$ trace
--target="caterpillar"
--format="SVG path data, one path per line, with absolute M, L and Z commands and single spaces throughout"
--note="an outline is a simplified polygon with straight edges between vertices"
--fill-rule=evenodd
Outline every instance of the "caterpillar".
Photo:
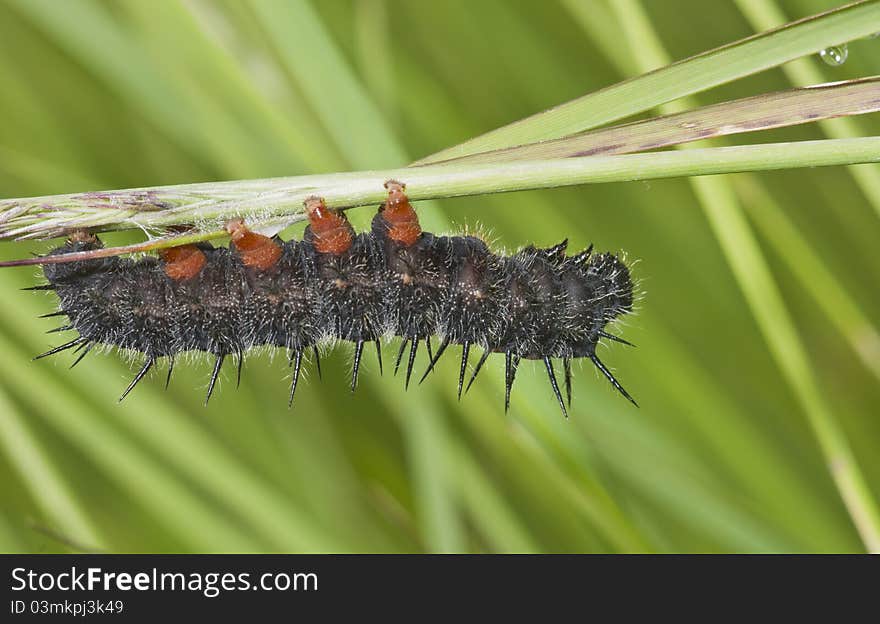
M 124 399 L 162 357 L 168 361 L 166 389 L 178 354 L 192 351 L 209 353 L 215 358 L 205 403 L 210 399 L 224 360 L 232 355 L 237 361 L 239 383 L 245 351 L 262 346 L 286 349 L 293 370 L 288 404 L 292 404 L 305 354 L 311 352 L 320 375 L 319 342 L 329 339 L 355 344 L 350 386 L 355 391 L 364 346 L 374 342 L 381 372 L 381 338 L 390 335 L 402 338 L 394 367 L 396 375 L 409 344 L 405 380 L 408 388 L 419 344 L 425 342 L 430 360 L 423 381 L 450 345 L 462 345 L 457 397 L 469 389 L 491 353 L 505 355 L 505 412 L 509 407 L 511 390 L 520 360 L 543 360 L 554 395 L 564 415 L 571 403 L 571 360 L 587 357 L 623 397 L 637 404 L 595 353 L 600 339 L 632 344 L 606 331 L 607 324 L 631 311 L 634 293 L 630 273 L 622 259 L 610 253 L 593 253 L 592 247 L 567 257 L 567 240 L 548 248 L 526 247 L 509 256 L 494 255 L 482 239 L 471 236 L 436 236 L 423 230 L 401 182 L 387 181 L 387 198 L 373 219 L 370 232 L 356 234 L 342 211 L 331 210 L 321 198 L 311 197 L 304 202 L 309 223 L 300 242 L 254 233 L 239 219 L 228 222 L 229 247 L 216 247 L 203 243 L 169 248 L 137 260 L 117 256 L 43 265 L 47 284 L 34 289 L 54 290 L 59 300 L 58 311 L 43 316 L 67 316 L 68 323 L 54 331 L 76 331 L 77 337 L 40 355 L 35 360 L 73 348 L 78 364 L 96 344 L 142 353 L 145 361 L 119 399 Z M 102 248 L 101 240 L 86 232 L 76 232 L 49 256 Z M 566 401 L 561 394 L 552 360 L 563 364 Z M 484 350 L 465 385 L 471 348 Z M 439 336 L 440 344 L 433 352 L 431 336 Z

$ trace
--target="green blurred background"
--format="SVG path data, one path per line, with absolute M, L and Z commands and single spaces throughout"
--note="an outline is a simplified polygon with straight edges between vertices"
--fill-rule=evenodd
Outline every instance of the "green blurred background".
M 844 431 L 876 498 L 880 498 L 880 350 L 873 324 L 880 315 L 879 215 L 846 167 L 725 177 L 721 183 L 739 193 L 748 236 L 773 280 L 736 276 L 699 199 L 688 179 L 602 185 L 435 202 L 419 206 L 425 229 L 444 232 L 483 231 L 498 250 L 569 239 L 574 246 L 627 252 L 644 293 L 637 313 L 618 329 L 639 348 L 609 345 L 599 353 L 642 407 L 630 406 L 588 365 L 576 366 L 572 418 L 563 420 L 539 363 L 520 366 L 509 415 L 503 414 L 503 362 L 496 355 L 461 404 L 455 398 L 458 358 L 447 356 L 431 379 L 407 392 L 386 370 L 398 343 L 386 344 L 384 378 L 368 352 L 357 395 L 347 393 L 351 348 L 342 346 L 323 358 L 323 383 L 313 373 L 300 385 L 294 410 L 286 409 L 289 374 L 284 357 L 254 356 L 246 360 L 242 387 L 235 391 L 234 366 L 228 366 L 208 408 L 202 406 L 211 365 L 205 358 L 178 365 L 170 389 L 163 393 L 164 371 L 153 373 L 122 405 L 116 402 L 135 365 L 116 354 L 91 355 L 69 372 L 70 356 L 32 363 L 29 358 L 61 340 L 43 333 L 57 323 L 35 317 L 54 308 L 52 295 L 19 292 L 39 279 L 31 268 L 0 271 L 0 550 L 10 552 L 106 551 L 271 552 L 633 552 L 861 551 L 864 547 L 836 491 L 808 420 L 810 409 L 820 409 Z M 622 34 L 633 8 L 595 0 L 292 1 L 128 0 L 98 1 L 0 0 L 0 197 L 398 166 L 516 119 L 642 72 L 637 53 Z M 814 0 L 761 1 L 650 0 L 641 5 L 672 59 L 683 58 L 767 28 L 745 7 L 769 11 L 767 19 L 797 19 L 834 5 Z M 784 88 L 807 76 L 831 81 L 880 73 L 880 39 L 853 42 L 845 65 L 831 68 L 814 58 L 743 80 L 698 96 L 702 104 Z M 739 143 L 824 137 L 822 128 L 808 126 L 733 139 Z M 49 243 L 2 243 L 2 259 L 47 250 Z M 877 116 L 854 121 L 862 135 L 880 134 Z M 110 244 L 143 240 L 132 232 L 104 236 Z M 359 230 L 368 225 L 370 208 L 349 213 Z M 776 314 L 762 318 L 762 301 Z

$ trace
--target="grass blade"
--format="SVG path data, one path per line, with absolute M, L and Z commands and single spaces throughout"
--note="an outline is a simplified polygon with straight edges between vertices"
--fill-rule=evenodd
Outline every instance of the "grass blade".
M 855 2 L 718 48 L 595 92 L 495 130 L 420 160 L 415 164 L 425 164 L 462 157 L 471 154 L 570 135 L 645 111 L 675 99 L 707 90 L 713 87 L 784 63 L 827 47 L 880 31 L 880 1 Z
M 740 10 L 753 27 L 760 30 L 772 28 L 776 25 L 786 21 L 785 16 L 772 0 L 734 0 Z M 849 171 L 859 187 L 868 199 L 876 212 L 880 216 L 880 172 L 875 168 L 849 167 Z M 793 84 L 798 85 L 810 84 L 822 81 L 822 72 L 813 64 L 804 59 L 800 59 L 794 62 L 783 65 L 781 69 Z M 841 118 L 820 122 L 820 127 L 830 138 L 844 138 L 864 135 L 856 120 Z
M 858 138 L 699 149 L 641 154 L 467 165 L 449 164 L 381 171 L 175 186 L 8 200 L 0 201 L 0 238 L 48 238 L 76 228 L 109 229 L 145 228 L 152 229 L 191 223 L 216 224 L 218 230 L 147 242 L 126 248 L 121 253 L 152 250 L 198 240 L 209 240 L 226 236 L 221 224 L 236 216 L 257 223 L 256 218 L 291 223 L 305 219 L 301 202 L 315 193 L 325 198 L 329 206 L 340 208 L 379 204 L 385 197 L 384 182 L 390 178 L 405 181 L 410 199 L 417 200 L 474 195 L 592 183 L 641 180 L 833 165 L 880 162 L 880 137 Z M 119 254 L 119 250 L 106 249 L 90 253 L 93 258 Z M 19 265 L 42 263 L 43 259 L 25 259 Z
M 249 3 L 271 41 L 279 51 L 283 64 L 294 78 L 314 110 L 350 165 L 361 168 L 377 162 L 389 165 L 408 161 L 406 155 L 394 139 L 394 132 L 360 83 L 309 3 L 272 0 L 260 0 Z
M 868 552 L 880 552 L 880 512 L 843 432 L 820 391 L 805 349 L 761 251 L 729 183 L 723 179 L 692 178 L 690 182 L 769 348 L 786 380 L 802 407 L 821 448 L 826 465 L 854 525 Z M 640 57 L 638 61 L 652 65 L 662 65 L 667 61 L 658 37 L 646 18 L 638 0 L 621 0 L 613 6 L 631 42 L 649 40 L 651 44 L 640 49 L 655 50 L 655 58 Z
M 880 381 L 880 334 L 872 321 L 842 287 L 838 281 L 768 193 L 752 180 L 746 179 L 736 181 L 735 186 L 747 213 L 766 239 L 780 252 L 780 256 L 816 304 L 826 315 L 869 371 Z
M 46 516 L 71 542 L 101 548 L 100 532 L 91 521 L 88 514 L 79 503 L 76 492 L 71 488 L 30 429 L 23 414 L 6 394 L 0 389 L 0 447 L 11 464 L 16 467 L 21 479 L 29 485 L 29 490 Z
M 601 129 L 557 139 L 479 153 L 443 162 L 502 162 L 631 153 L 657 149 L 699 140 L 797 125 L 837 117 L 870 113 L 880 111 L 880 76 L 847 82 L 824 84 L 749 97 L 641 121 Z

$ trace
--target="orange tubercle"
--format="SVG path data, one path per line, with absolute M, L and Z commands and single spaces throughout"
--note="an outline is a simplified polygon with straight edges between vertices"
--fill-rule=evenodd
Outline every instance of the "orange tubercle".
M 98 240 L 96 236 L 89 232 L 88 230 L 81 229 L 79 230 L 75 230 L 68 235 L 68 240 L 73 243 L 88 243 L 92 244 L 97 243 Z
M 388 197 L 381 211 L 382 217 L 387 224 L 389 237 L 405 246 L 413 245 L 419 238 L 422 232 L 417 215 L 411 205 L 405 191 L 405 185 L 394 180 L 389 180 L 384 184 L 388 191 Z
M 181 281 L 193 278 L 200 272 L 206 263 L 206 258 L 203 252 L 199 248 L 194 245 L 183 245 L 159 250 L 159 254 L 164 264 L 164 271 L 169 278 L 175 281 Z
M 251 231 L 240 218 L 227 222 L 226 229 L 230 235 L 232 244 L 238 253 L 245 266 L 265 271 L 275 265 L 281 256 L 282 248 L 271 238 Z
M 354 237 L 353 229 L 344 215 L 327 207 L 323 199 L 316 197 L 311 197 L 305 200 L 305 207 L 308 216 L 313 237 L 313 245 L 316 251 L 320 253 L 339 255 L 345 252 L 351 247 Z

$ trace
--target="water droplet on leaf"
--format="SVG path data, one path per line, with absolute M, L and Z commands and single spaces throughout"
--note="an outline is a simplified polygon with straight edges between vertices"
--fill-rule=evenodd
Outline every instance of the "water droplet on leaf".
M 833 46 L 820 50 L 819 55 L 822 60 L 828 65 L 833 66 L 839 66 L 844 64 L 848 56 L 848 48 L 846 44 L 840 44 L 842 45 Z

